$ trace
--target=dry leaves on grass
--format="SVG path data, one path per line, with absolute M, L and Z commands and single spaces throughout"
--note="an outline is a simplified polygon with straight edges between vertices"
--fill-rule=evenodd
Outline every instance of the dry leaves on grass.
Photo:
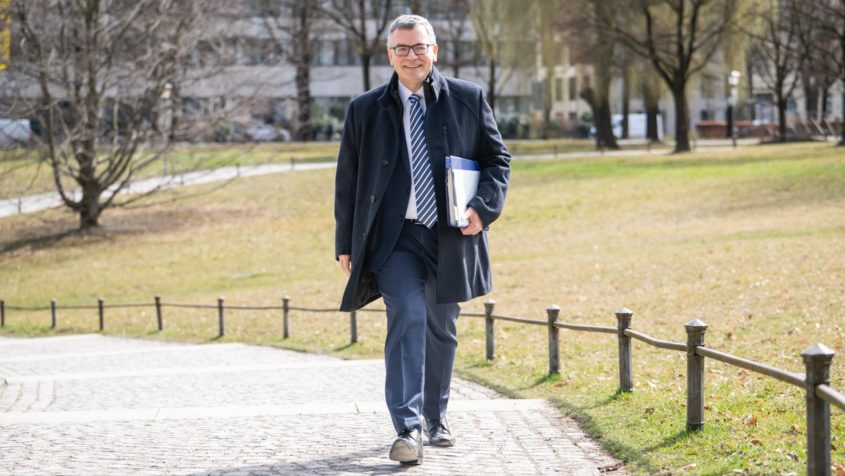
M 745 425 L 750 426 L 756 426 L 757 424 L 757 418 L 755 415 L 751 414 L 746 414 L 742 419 L 742 421 Z

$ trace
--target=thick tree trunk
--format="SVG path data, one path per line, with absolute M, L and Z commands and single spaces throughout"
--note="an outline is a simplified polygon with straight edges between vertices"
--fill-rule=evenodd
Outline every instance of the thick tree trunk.
M 614 149 L 620 149 L 613 134 L 610 106 L 608 101 L 607 94 L 599 94 L 590 87 L 582 91 L 581 96 L 590 106 L 593 116 L 594 124 L 596 131 L 596 147 L 599 149 L 607 148 Z
M 691 150 L 689 139 L 689 117 L 687 100 L 685 94 L 685 83 L 677 80 L 672 87 L 672 93 L 674 101 L 675 111 L 675 121 L 676 129 L 675 134 L 676 144 L 674 149 L 674 153 L 688 152 Z
M 658 132 L 658 124 L 659 104 L 655 101 L 646 101 L 645 107 L 646 109 L 646 137 L 649 142 L 659 142 L 660 138 Z
M 80 206 L 79 214 L 80 222 L 80 230 L 87 230 L 99 226 L 99 218 L 102 212 L 102 208 L 100 203 L 99 192 L 96 187 L 84 187 L 82 190 L 83 194 Z
M 78 181 L 81 188 L 82 196 L 77 209 L 79 213 L 80 221 L 80 229 L 84 230 L 99 226 L 98 219 L 102 212 L 100 200 L 100 195 L 101 189 L 95 175 L 95 169 L 93 161 L 88 158 L 93 156 L 93 152 L 88 152 L 79 155 L 83 157 L 80 161 L 80 167 Z
M 597 103 L 593 110 L 597 134 L 596 135 L 597 147 L 600 148 L 619 149 L 616 139 L 613 133 L 611 111 L 609 102 L 606 99 Z

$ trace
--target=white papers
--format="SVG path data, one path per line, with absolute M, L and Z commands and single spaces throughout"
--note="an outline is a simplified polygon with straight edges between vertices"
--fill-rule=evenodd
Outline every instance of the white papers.
M 446 167 L 446 181 L 448 221 L 451 227 L 466 227 L 469 223 L 465 216 L 468 202 L 476 196 L 480 174 L 479 164 L 475 161 L 455 156 L 447 156 L 445 161 Z

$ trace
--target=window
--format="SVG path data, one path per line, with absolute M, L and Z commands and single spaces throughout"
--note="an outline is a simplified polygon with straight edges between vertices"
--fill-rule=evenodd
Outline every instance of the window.
M 578 96 L 577 91 L 577 79 L 574 77 L 570 77 L 569 80 L 569 99 L 570 101 L 574 101 L 576 100 Z
M 591 79 L 589 75 L 585 75 L 584 77 L 583 75 L 582 86 L 582 90 L 590 89 L 591 87 Z

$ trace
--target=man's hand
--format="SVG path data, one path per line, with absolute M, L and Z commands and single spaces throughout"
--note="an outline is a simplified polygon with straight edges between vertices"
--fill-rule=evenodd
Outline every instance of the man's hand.
M 477 234 L 483 230 L 484 226 L 480 218 L 476 212 L 472 207 L 468 207 L 465 213 L 465 218 L 468 218 L 469 224 L 465 227 L 461 228 L 461 233 L 466 236 L 473 235 Z
M 338 257 L 341 269 L 348 277 L 351 273 L 351 255 L 339 255 Z

